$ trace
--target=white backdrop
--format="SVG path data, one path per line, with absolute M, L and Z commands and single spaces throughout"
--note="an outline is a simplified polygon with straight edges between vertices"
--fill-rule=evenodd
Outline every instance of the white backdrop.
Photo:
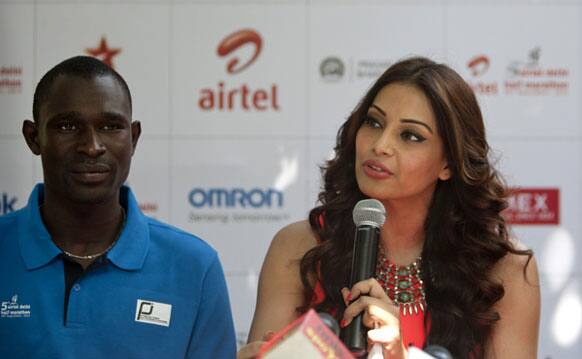
M 542 316 L 539 358 L 578 358 L 582 350 L 582 271 L 577 263 L 582 255 L 580 218 L 582 199 L 580 105 L 582 0 L 560 1 L 453 1 L 419 0 L 411 1 L 251 0 L 245 1 L 95 0 L 91 1 L 57 0 L 18 1 L 0 0 L 0 215 L 23 207 L 34 183 L 42 180 L 40 161 L 29 153 L 20 134 L 21 120 L 31 117 L 33 87 L 48 69 L 65 58 L 91 52 L 101 59 L 107 59 L 127 79 L 134 98 L 134 119 L 142 121 L 143 133 L 129 179 L 146 213 L 199 235 L 218 249 L 225 267 L 239 340 L 245 341 L 254 308 L 258 273 L 272 236 L 285 224 L 304 218 L 316 199 L 320 180 L 317 166 L 330 156 L 336 131 L 373 80 L 392 62 L 411 55 L 423 55 L 450 64 L 475 88 L 485 116 L 489 139 L 510 186 L 522 188 L 512 200 L 511 216 L 515 235 L 536 252 L 542 279 Z M 229 63 L 236 58 L 240 62 L 229 70 Z

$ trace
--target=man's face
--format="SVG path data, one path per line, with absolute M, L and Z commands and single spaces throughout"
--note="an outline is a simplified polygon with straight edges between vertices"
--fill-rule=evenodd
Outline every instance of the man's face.
M 46 191 L 56 197 L 75 203 L 101 203 L 110 200 L 117 200 L 119 189 L 128 176 L 131 160 L 140 132 L 140 124 L 131 122 L 131 113 L 128 96 L 123 88 L 113 76 L 108 75 L 85 79 L 80 77 L 60 75 L 49 90 L 48 98 L 40 105 L 36 134 L 37 150 L 41 157 Z

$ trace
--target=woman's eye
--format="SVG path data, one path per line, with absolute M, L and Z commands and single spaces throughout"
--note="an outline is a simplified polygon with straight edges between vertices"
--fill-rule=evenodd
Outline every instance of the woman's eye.
M 425 138 L 411 131 L 407 130 L 406 130 L 402 132 L 401 136 L 405 141 L 418 142 L 422 142 L 426 139 Z
M 381 128 L 381 124 L 376 120 L 371 117 L 367 116 L 366 116 L 364 120 L 364 124 L 370 127 L 375 128 Z

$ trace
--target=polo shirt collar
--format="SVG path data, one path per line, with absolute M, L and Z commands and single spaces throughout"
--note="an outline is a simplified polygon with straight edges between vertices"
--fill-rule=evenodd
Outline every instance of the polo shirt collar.
M 126 210 L 126 222 L 121 234 L 113 248 L 108 252 L 107 256 L 108 260 L 118 267 L 125 270 L 138 270 L 142 268 L 149 249 L 149 228 L 148 221 L 139 208 L 138 204 L 130 188 L 126 186 L 122 186 L 120 193 L 120 201 Z
M 44 188 L 43 184 L 37 184 L 34 188 L 28 200 L 27 206 L 19 213 L 18 220 L 19 235 L 18 235 L 21 254 L 28 270 L 33 270 L 41 267 L 52 261 L 56 257 L 62 253 L 62 252 L 53 242 L 42 220 L 40 212 L 39 204 L 44 195 Z
M 125 225 L 119 238 L 114 246 L 107 254 L 107 259 L 120 268 L 128 271 L 142 269 L 149 247 L 149 229 L 147 218 L 143 215 L 131 190 L 126 186 L 122 186 L 120 193 L 120 202 L 126 209 L 126 216 Z M 30 195 L 27 205 L 18 215 L 19 241 L 22 256 L 28 270 L 34 270 L 47 264 L 63 252 L 55 245 L 41 218 L 39 204 L 44 195 L 44 184 L 37 184 Z

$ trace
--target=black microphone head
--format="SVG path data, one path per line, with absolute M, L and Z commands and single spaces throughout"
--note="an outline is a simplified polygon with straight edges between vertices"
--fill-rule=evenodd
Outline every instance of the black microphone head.
M 441 346 L 437 345 L 429 345 L 423 350 L 427 353 L 438 359 L 451 359 L 453 358 L 451 354 L 448 350 Z
M 340 329 L 338 324 L 334 317 L 327 313 L 322 312 L 318 312 L 318 314 L 323 323 L 335 334 L 333 335 L 339 336 Z
M 382 203 L 375 199 L 366 199 L 364 200 L 360 200 L 355 206 L 353 212 L 353 219 L 356 227 L 367 225 L 372 227 L 379 228 L 384 224 L 386 217 L 386 212 L 384 207 Z

